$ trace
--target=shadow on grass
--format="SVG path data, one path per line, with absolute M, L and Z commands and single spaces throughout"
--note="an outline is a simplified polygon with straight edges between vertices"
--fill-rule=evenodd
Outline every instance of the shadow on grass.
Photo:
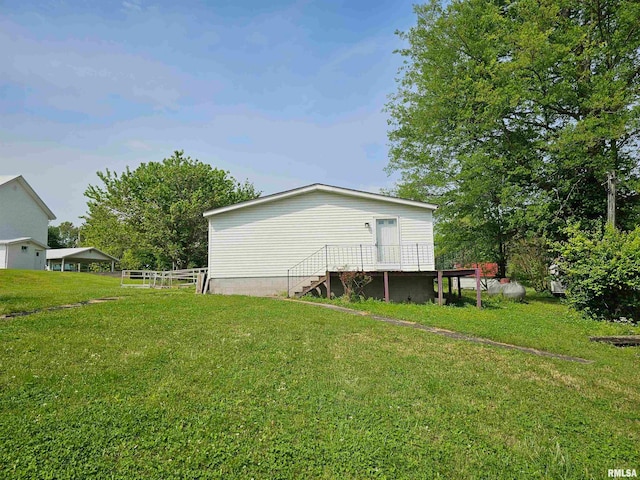
M 452 307 L 464 308 L 477 307 L 477 301 L 475 296 L 472 297 L 468 296 L 459 297 L 455 296 L 449 297 L 445 294 L 446 305 Z M 482 309 L 495 309 L 499 308 L 499 303 L 503 302 L 496 302 L 491 299 L 483 298 L 482 299 Z M 437 303 L 437 297 L 434 303 L 438 304 Z
M 562 299 L 553 296 L 547 293 L 527 292 L 526 298 L 522 301 L 508 299 L 498 295 L 490 296 L 484 293 L 482 297 L 482 309 L 497 309 L 506 304 L 518 303 L 527 304 L 536 303 L 550 305 L 558 305 L 562 303 Z M 475 292 L 464 293 L 461 298 L 454 294 L 451 296 L 445 293 L 446 304 L 455 307 L 476 307 L 476 299 Z M 438 302 L 436 297 L 435 303 Z

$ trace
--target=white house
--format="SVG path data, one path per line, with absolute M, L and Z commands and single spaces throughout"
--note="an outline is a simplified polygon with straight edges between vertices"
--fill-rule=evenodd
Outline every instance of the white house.
M 45 266 L 48 234 L 48 222 L 57 218 L 21 175 L 15 176 L 0 176 L 0 269 L 29 269 L 44 270 Z
M 342 286 L 338 277 L 340 270 L 365 271 L 375 279 L 368 287 L 370 296 L 382 296 L 401 301 L 425 301 L 434 297 L 433 280 L 435 276 L 433 232 L 433 211 L 438 207 L 426 203 L 320 184 L 315 184 L 204 212 L 209 223 L 209 293 L 264 295 L 305 293 L 315 288 L 325 288 L 324 293 L 341 294 Z

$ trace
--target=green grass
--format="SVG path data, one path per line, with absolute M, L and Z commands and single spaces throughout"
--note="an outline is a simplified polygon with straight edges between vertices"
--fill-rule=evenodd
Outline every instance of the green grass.
M 628 335 L 640 335 L 640 327 L 627 324 L 619 324 L 589 320 L 584 318 L 576 312 L 568 309 L 561 300 L 545 294 L 537 294 L 529 290 L 525 304 L 483 295 L 483 310 L 478 310 L 475 305 L 475 292 L 467 291 L 459 305 L 440 306 L 433 304 L 424 305 L 388 303 L 372 300 L 350 303 L 341 298 L 330 301 L 306 296 L 304 300 L 345 306 L 356 310 L 452 330 L 507 343 L 576 356 L 593 357 L 608 361 L 611 347 L 595 344 L 589 340 L 589 336 Z
M 48 307 L 79 302 L 102 297 L 138 295 L 133 289 L 121 289 L 120 284 L 120 279 L 111 277 L 85 273 L 69 272 L 47 272 L 12 270 L 0 270 L 0 315 L 16 312 L 30 311 Z
M 488 334 L 524 337 L 527 322 L 537 345 L 558 346 L 596 361 L 589 366 L 457 341 L 314 306 L 269 299 L 194 295 L 186 291 L 163 291 L 132 295 L 115 302 L 0 321 L 0 478 L 522 478 L 606 478 L 608 468 L 640 468 L 640 391 L 638 350 L 596 345 L 571 347 L 571 339 L 554 340 L 553 320 L 558 322 L 560 335 L 580 339 L 591 329 L 558 304 L 533 301 L 527 305 L 505 304 L 481 312 L 468 308 L 365 304 L 357 306 L 408 316 L 422 316 L 453 327 L 457 311 L 467 323 L 482 323 Z M 544 324 L 537 331 L 535 318 Z

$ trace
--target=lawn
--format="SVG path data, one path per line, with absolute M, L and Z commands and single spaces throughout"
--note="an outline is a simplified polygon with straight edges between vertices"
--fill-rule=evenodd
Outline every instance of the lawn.
M 0 315 L 17 312 L 30 311 L 41 308 L 73 303 L 104 297 L 129 295 L 133 294 L 132 289 L 121 289 L 119 278 L 82 273 L 70 272 L 48 272 L 9 270 L 0 270 Z
M 447 306 L 388 303 L 370 300 L 353 303 L 346 302 L 341 298 L 330 301 L 322 298 L 304 297 L 305 301 L 333 304 L 350 308 L 363 312 L 400 319 L 451 330 L 507 343 L 581 357 L 596 358 L 602 361 L 617 361 L 621 356 L 611 354 L 610 347 L 604 348 L 588 340 L 590 336 L 640 335 L 640 328 L 632 325 L 593 321 L 584 318 L 576 312 L 568 309 L 560 300 L 549 295 L 529 291 L 525 302 L 521 303 L 506 300 L 499 297 L 489 297 L 483 294 L 483 310 L 477 310 L 475 292 L 466 291 L 462 300 L 456 305 Z
M 526 305 L 505 304 L 479 311 L 469 308 L 366 304 L 357 307 L 463 328 L 466 323 L 481 323 L 488 335 L 522 339 L 530 328 L 529 344 L 596 360 L 585 365 L 453 340 L 356 316 L 283 300 L 241 297 L 198 296 L 186 291 L 133 292 L 118 301 L 0 321 L 0 478 L 571 478 L 606 478 L 608 468 L 640 468 L 640 382 L 638 378 L 639 351 L 584 343 L 584 335 L 604 327 L 579 320 L 556 302 L 536 300 Z M 11 284 L 0 274 L 0 295 L 11 295 Z M 95 286 L 96 296 L 103 296 L 102 278 Z M 90 294 L 91 277 L 87 276 L 82 287 Z M 558 321 L 558 335 L 548 326 Z M 478 334 L 479 325 L 465 329 Z

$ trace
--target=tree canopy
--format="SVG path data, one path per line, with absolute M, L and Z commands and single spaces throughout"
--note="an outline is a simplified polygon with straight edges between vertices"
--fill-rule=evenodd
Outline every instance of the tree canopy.
M 74 226 L 72 222 L 66 221 L 57 226 L 48 226 L 48 244 L 50 248 L 69 248 L 76 247 L 79 243 L 79 227 Z
M 401 172 L 398 194 L 441 204 L 438 219 L 438 238 L 449 250 L 472 250 L 476 260 L 498 261 L 504 273 L 508 244 L 513 238 L 531 236 L 560 240 L 567 222 L 588 224 L 606 216 L 607 174 L 615 172 L 618 179 L 618 217 L 621 228 L 632 228 L 638 221 L 639 206 L 640 74 L 640 3 L 629 0 L 454 0 L 444 6 L 438 1 L 415 7 L 417 25 L 400 35 L 409 45 L 399 52 L 405 59 L 398 81 L 398 89 L 386 106 L 390 116 L 390 162 L 387 170 Z
M 101 186 L 90 185 L 85 192 L 88 202 L 88 212 L 85 218 L 82 239 L 83 244 L 97 247 L 119 258 L 123 267 L 132 269 L 146 267 L 161 269 L 203 267 L 207 262 L 207 223 L 202 215 L 205 211 L 254 198 L 260 195 L 249 182 L 238 183 L 229 173 L 185 156 L 183 151 L 175 151 L 173 156 L 160 162 L 143 163 L 133 171 L 128 168 L 120 175 L 107 169 L 97 174 L 102 182 Z

